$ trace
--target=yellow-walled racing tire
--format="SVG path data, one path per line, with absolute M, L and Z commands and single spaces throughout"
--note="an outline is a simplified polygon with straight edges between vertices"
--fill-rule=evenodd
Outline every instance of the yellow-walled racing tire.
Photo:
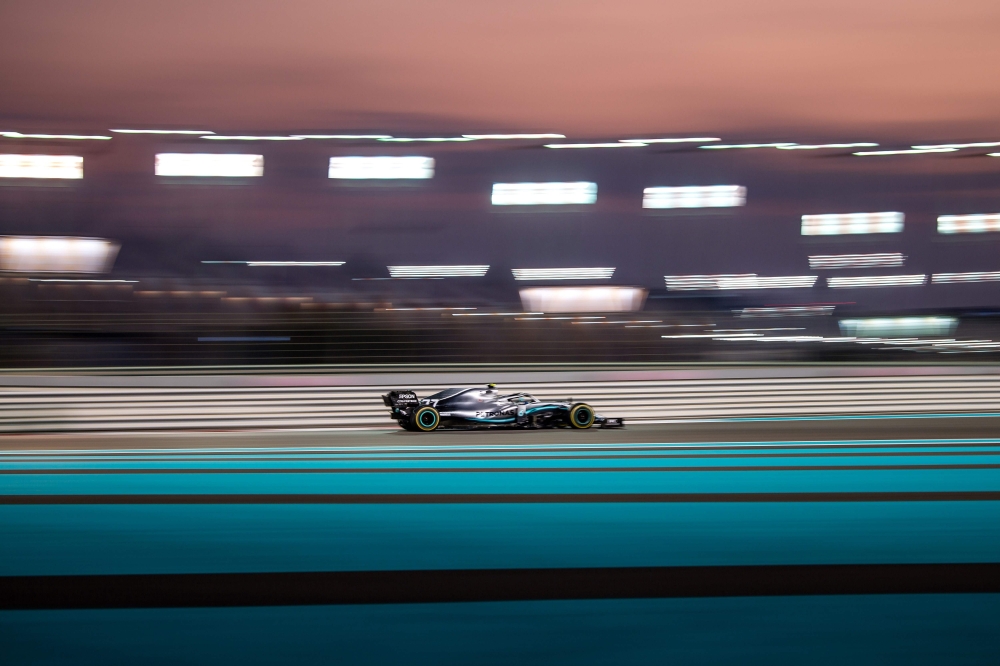
M 429 432 L 435 430 L 440 424 L 440 416 L 438 412 L 434 407 L 424 406 L 419 409 L 413 414 L 412 423 L 416 430 L 424 432 Z
M 580 429 L 586 429 L 592 426 L 596 418 L 596 414 L 593 408 L 584 403 L 578 403 L 570 409 L 569 420 L 570 424 L 573 428 Z

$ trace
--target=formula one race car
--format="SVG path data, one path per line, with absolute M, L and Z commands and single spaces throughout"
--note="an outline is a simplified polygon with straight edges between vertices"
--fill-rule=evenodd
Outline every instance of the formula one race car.
M 384 404 L 391 409 L 390 416 L 405 430 L 429 432 L 439 428 L 544 428 L 563 427 L 586 429 L 596 425 L 603 428 L 624 427 L 623 419 L 605 417 L 598 414 L 588 404 L 571 400 L 542 402 L 526 392 L 500 395 L 494 383 L 484 388 L 450 388 L 419 400 L 413 390 L 393 390 L 382 396 Z

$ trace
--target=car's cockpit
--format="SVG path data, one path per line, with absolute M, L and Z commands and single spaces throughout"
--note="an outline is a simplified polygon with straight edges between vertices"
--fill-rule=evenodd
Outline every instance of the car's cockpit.
M 530 394 L 522 392 L 505 396 L 500 398 L 514 404 L 518 405 L 536 403 L 540 401 Z

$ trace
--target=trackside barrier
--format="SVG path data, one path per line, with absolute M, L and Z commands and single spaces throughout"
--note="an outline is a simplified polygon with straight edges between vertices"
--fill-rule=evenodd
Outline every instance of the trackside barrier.
M 409 388 L 423 397 L 448 386 L 474 385 L 497 380 L 502 391 L 528 391 L 542 399 L 571 397 L 591 404 L 602 414 L 624 417 L 629 422 L 743 417 L 984 412 L 1000 412 L 1000 368 L 798 368 L 794 369 L 626 370 L 531 372 L 390 373 L 361 375 L 159 376 L 0 375 L 0 433 L 209 429 L 321 428 L 394 426 L 379 396 L 390 388 Z

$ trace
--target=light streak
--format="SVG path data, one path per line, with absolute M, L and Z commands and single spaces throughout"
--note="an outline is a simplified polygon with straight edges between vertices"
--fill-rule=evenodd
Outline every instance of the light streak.
M 828 288 L 856 288 L 906 286 L 919 286 L 925 284 L 927 280 L 927 275 L 916 274 L 914 275 L 894 275 L 872 276 L 834 277 L 827 278 Z
M 755 274 L 722 274 L 718 275 L 682 275 L 664 276 L 667 289 L 671 291 L 720 290 L 769 289 L 786 288 L 808 288 L 814 286 L 818 276 L 783 276 L 761 277 Z
M 643 208 L 652 209 L 699 208 L 712 207 L 736 207 L 745 205 L 747 189 L 743 186 L 729 185 L 712 186 L 654 187 L 645 188 L 643 194 Z
M 876 338 L 882 336 L 891 336 L 895 337 L 906 336 L 947 335 L 957 327 L 957 319 L 951 317 L 931 316 L 926 317 L 867 318 L 853 319 L 843 319 L 839 323 L 842 333 L 861 338 Z
M 1000 271 L 995 272 L 974 272 L 952 273 L 938 273 L 932 275 L 932 283 L 937 284 L 967 283 L 976 282 L 1000 281 Z
M 703 339 L 707 338 L 714 339 L 750 339 L 762 337 L 762 334 L 755 333 L 737 334 L 717 334 L 713 332 L 708 334 L 690 334 L 668 335 L 662 335 L 661 338 L 668 339 Z
M 940 149 L 942 148 L 959 149 L 981 147 L 989 147 L 1000 146 L 1000 141 L 996 142 L 983 142 L 961 143 L 942 144 L 922 145 L 916 145 L 912 146 L 913 149 L 922 151 Z
M 820 255 L 809 256 L 809 268 L 816 270 L 850 268 L 898 267 L 903 265 L 905 257 L 900 253 L 877 253 L 873 254 Z
M 403 143 L 416 142 L 467 142 L 477 140 L 463 136 L 461 137 L 391 137 L 378 139 L 378 141 L 385 142 L 399 142 Z
M 207 135 L 200 137 L 201 139 L 223 141 L 298 141 L 303 139 L 301 137 L 278 135 L 264 135 L 260 136 L 252 135 L 232 135 L 228 136 L 220 135 Z
M 478 312 L 476 313 L 453 313 L 452 316 L 519 316 L 542 315 L 546 313 L 542 312 Z
M 957 148 L 934 148 L 932 149 L 922 149 L 918 150 L 914 149 L 887 150 L 875 151 L 866 151 L 854 152 L 853 155 L 860 156 L 873 156 L 896 155 L 905 155 L 928 154 L 936 153 L 955 152 Z
M 864 147 L 875 147 L 879 145 L 878 143 L 862 142 L 854 143 L 838 143 L 820 144 L 804 145 L 800 144 L 782 145 L 776 145 L 775 147 L 781 150 L 808 150 L 831 149 L 845 148 Z
M 526 182 L 524 183 L 494 183 L 491 200 L 493 205 L 552 205 L 595 204 L 597 197 L 597 184 L 592 182 Z
M 418 266 L 387 266 L 391 277 L 396 278 L 455 277 L 480 277 L 486 275 L 490 265 L 420 265 Z
M 904 224 L 904 214 L 900 212 L 878 212 L 868 213 L 802 215 L 801 220 L 801 235 L 813 236 L 888 233 L 902 233 Z
M 836 307 L 832 305 L 804 305 L 800 306 L 784 306 L 768 307 L 746 308 L 733 311 L 741 318 L 760 318 L 831 315 Z
M 659 144 L 692 143 L 703 143 L 720 141 L 721 139 L 717 137 L 687 137 L 683 138 L 664 138 L 642 139 L 628 139 L 618 140 L 622 143 Z
M 563 139 L 567 137 L 563 134 L 547 133 L 541 133 L 537 134 L 462 134 L 463 138 L 478 140 L 521 140 L 544 139 Z
M 295 134 L 290 136 L 301 139 L 316 140 L 372 140 L 391 139 L 393 135 L 377 134 Z
M 155 172 L 156 176 L 225 177 L 259 177 L 263 175 L 264 159 L 262 155 L 201 153 L 158 153 L 155 159 Z
M 530 269 L 511 269 L 515 280 L 523 281 L 562 280 L 593 279 L 608 279 L 612 277 L 615 271 L 615 267 L 596 267 L 592 268 L 552 268 Z
M 612 320 L 610 321 L 582 321 L 572 322 L 576 325 L 607 324 L 661 324 L 663 320 Z M 578 319 L 591 319 L 591 317 L 578 317 Z
M 200 263 L 207 264 L 238 264 L 256 267 L 336 267 L 344 265 L 345 261 L 256 261 L 252 260 L 246 261 L 226 261 L 204 260 Z
M 937 218 L 937 231 L 941 234 L 983 233 L 1000 231 L 1000 213 L 988 214 L 950 215 L 942 215 Z
M 806 329 L 802 327 L 770 327 L 768 328 L 751 328 L 729 329 L 716 329 L 716 332 L 723 333 L 743 333 L 748 332 L 771 331 L 781 331 L 802 330 Z
M 824 336 L 813 336 L 803 335 L 801 336 L 763 336 L 753 339 L 758 342 L 806 342 L 823 341 L 825 340 Z M 842 339 L 836 339 L 839 341 Z
M 0 154 L 0 178 L 47 179 L 83 179 L 83 157 L 67 155 L 34 155 Z
M 725 144 L 704 146 L 700 146 L 701 149 L 721 150 L 726 149 L 746 149 L 769 148 L 777 148 L 798 145 L 792 142 L 785 142 L 781 143 L 758 143 L 736 144 Z
M 0 240 L 0 270 L 12 272 L 29 273 L 105 273 L 110 270 L 120 248 L 120 243 L 98 238 L 27 236 L 2 236 Z
M 351 156 L 347 157 L 331 157 L 329 161 L 328 177 L 332 179 L 429 179 L 434 177 L 435 163 L 434 158 L 418 156 Z
M 545 148 L 560 149 L 564 148 L 575 149 L 602 148 L 642 147 L 647 145 L 646 143 L 636 142 L 618 142 L 614 143 L 604 142 L 602 143 L 575 143 L 553 144 L 545 144 Z
M 113 137 L 101 135 L 52 134 L 34 133 L 23 133 L 15 131 L 0 131 L 0 136 L 13 139 L 40 139 L 63 140 L 109 140 Z
M 170 130 L 148 129 L 111 129 L 109 132 L 125 134 L 140 134 L 163 135 L 212 135 L 216 132 L 205 130 Z
M 138 283 L 138 280 L 112 279 L 90 279 L 50 278 L 29 278 L 28 282 L 53 283 L 99 283 L 103 284 L 110 283 Z
M 546 313 L 591 312 L 615 312 L 636 311 L 642 308 L 646 295 L 646 290 L 634 287 L 533 287 L 519 290 L 522 304 L 526 309 Z
M 515 319 L 518 321 L 531 321 L 554 320 L 584 320 L 605 319 L 605 316 L 558 316 L 554 317 L 538 316 L 536 317 L 519 317 Z

